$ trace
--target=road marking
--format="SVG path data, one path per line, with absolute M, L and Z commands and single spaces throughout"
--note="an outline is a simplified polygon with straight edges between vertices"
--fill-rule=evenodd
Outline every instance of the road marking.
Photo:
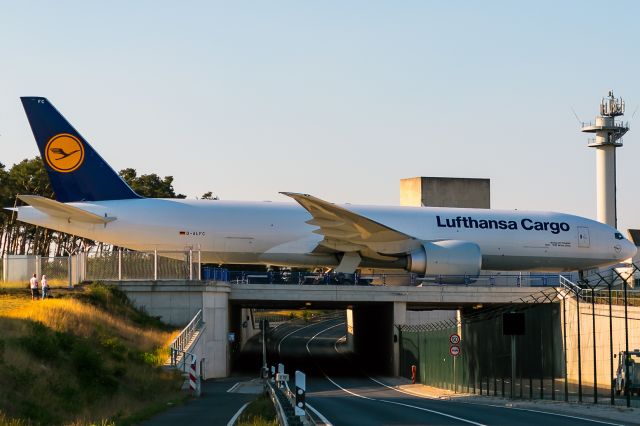
M 515 410 L 526 411 L 543 414 L 554 416 L 563 417 L 584 421 L 615 426 L 623 426 L 622 424 L 609 422 L 565 414 L 544 411 L 519 407 L 505 407 L 500 405 L 494 404 L 478 403 L 466 401 L 458 401 L 444 400 L 440 398 L 433 397 L 408 391 L 394 387 L 388 385 L 367 375 L 369 379 L 391 390 L 401 393 L 425 399 L 441 401 L 480 406 L 488 406 L 496 408 L 511 409 Z M 334 350 L 340 355 L 344 357 L 345 355 L 338 350 L 337 346 L 339 339 L 346 338 L 346 334 L 335 341 L 334 346 Z
M 281 345 L 285 339 L 286 339 L 293 334 L 297 332 L 317 324 L 318 323 L 313 323 L 315 324 L 310 324 L 306 326 L 299 328 L 296 329 L 286 335 L 279 341 L 277 349 L 278 355 L 280 355 L 281 351 Z
M 238 418 L 246 407 L 248 406 L 249 402 L 247 402 L 239 409 L 229 421 L 227 424 L 227 426 L 233 426 Z
M 510 407 L 508 408 L 514 410 L 527 411 L 537 413 L 545 414 L 555 416 L 570 418 L 579 420 L 584 421 L 602 424 L 617 426 L 625 426 L 619 423 L 614 423 L 587 418 L 565 414 L 555 413 L 544 411 L 524 408 L 514 407 Z M 496 405 L 490 405 L 495 406 L 502 408 L 504 408 Z M 474 405 L 480 405 L 479 403 Z M 468 403 L 471 404 L 473 403 Z
M 398 402 L 364 396 L 351 391 L 341 386 L 332 379 L 318 366 L 323 375 L 335 386 L 341 390 L 351 395 L 362 399 L 379 402 L 411 408 L 430 413 L 442 416 L 460 421 L 478 426 L 487 426 L 477 422 L 434 410 Z M 344 322 L 339 324 L 329 327 L 319 332 L 309 339 L 306 345 L 306 349 L 310 356 L 312 356 L 309 345 L 317 336 L 331 329 L 344 324 Z
M 426 399 L 451 402 L 456 403 L 480 406 L 488 406 L 496 408 L 510 409 L 515 410 L 526 411 L 562 417 L 570 418 L 583 421 L 616 426 L 623 426 L 622 424 L 614 423 L 565 414 L 544 411 L 517 407 L 507 407 L 495 404 L 476 403 L 465 401 L 457 401 L 445 400 L 400 389 L 390 386 L 369 376 L 366 376 L 371 380 L 387 388 L 397 392 L 414 396 Z
M 333 426 L 331 422 L 317 410 L 313 407 L 307 402 L 306 405 L 306 407 L 310 409 L 313 413 L 317 415 L 324 424 L 326 426 Z
M 240 384 L 240 382 L 236 382 L 233 386 L 226 391 L 228 393 L 234 392 L 236 389 Z

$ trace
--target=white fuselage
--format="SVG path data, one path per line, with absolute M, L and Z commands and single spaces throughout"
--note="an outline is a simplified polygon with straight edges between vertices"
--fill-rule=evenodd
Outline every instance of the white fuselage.
M 316 250 L 323 237 L 313 232 L 317 227 L 304 223 L 312 217 L 305 209 L 295 203 L 160 199 L 132 199 L 108 201 L 68 203 L 84 210 L 116 219 L 106 224 L 90 224 L 65 220 L 47 215 L 31 207 L 20 207 L 18 219 L 25 222 L 140 251 L 154 250 L 183 252 L 189 249 L 200 250 L 202 263 L 231 264 L 269 264 L 299 266 L 335 266 L 339 260 L 337 255 Z M 482 255 L 482 270 L 518 270 L 563 271 L 585 269 L 614 264 L 632 256 L 636 250 L 633 244 L 620 236 L 614 228 L 589 219 L 561 213 L 444 208 L 344 205 L 343 207 L 403 233 L 425 241 L 448 240 L 470 241 L 479 245 Z

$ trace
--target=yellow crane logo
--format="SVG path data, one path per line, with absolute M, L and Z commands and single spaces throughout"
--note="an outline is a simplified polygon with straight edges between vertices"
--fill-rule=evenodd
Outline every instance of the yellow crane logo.
M 48 165 L 57 172 L 66 173 L 73 172 L 81 166 L 84 160 L 84 147 L 82 143 L 77 137 L 70 134 L 63 133 L 53 136 L 48 142 L 45 149 L 45 159 Z

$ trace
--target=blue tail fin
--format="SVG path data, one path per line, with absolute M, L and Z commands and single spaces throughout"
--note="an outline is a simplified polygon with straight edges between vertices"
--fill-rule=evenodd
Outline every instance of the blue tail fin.
M 122 179 L 100 156 L 55 108 L 46 98 L 38 97 L 22 97 L 21 100 L 38 146 L 57 200 L 62 202 L 112 200 L 141 198 Z

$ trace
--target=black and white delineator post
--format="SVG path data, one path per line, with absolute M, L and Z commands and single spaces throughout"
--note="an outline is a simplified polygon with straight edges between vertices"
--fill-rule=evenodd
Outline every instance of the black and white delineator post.
M 305 374 L 297 370 L 295 372 L 295 416 L 305 416 L 305 410 L 306 406 L 305 402 L 306 384 L 306 379 Z

